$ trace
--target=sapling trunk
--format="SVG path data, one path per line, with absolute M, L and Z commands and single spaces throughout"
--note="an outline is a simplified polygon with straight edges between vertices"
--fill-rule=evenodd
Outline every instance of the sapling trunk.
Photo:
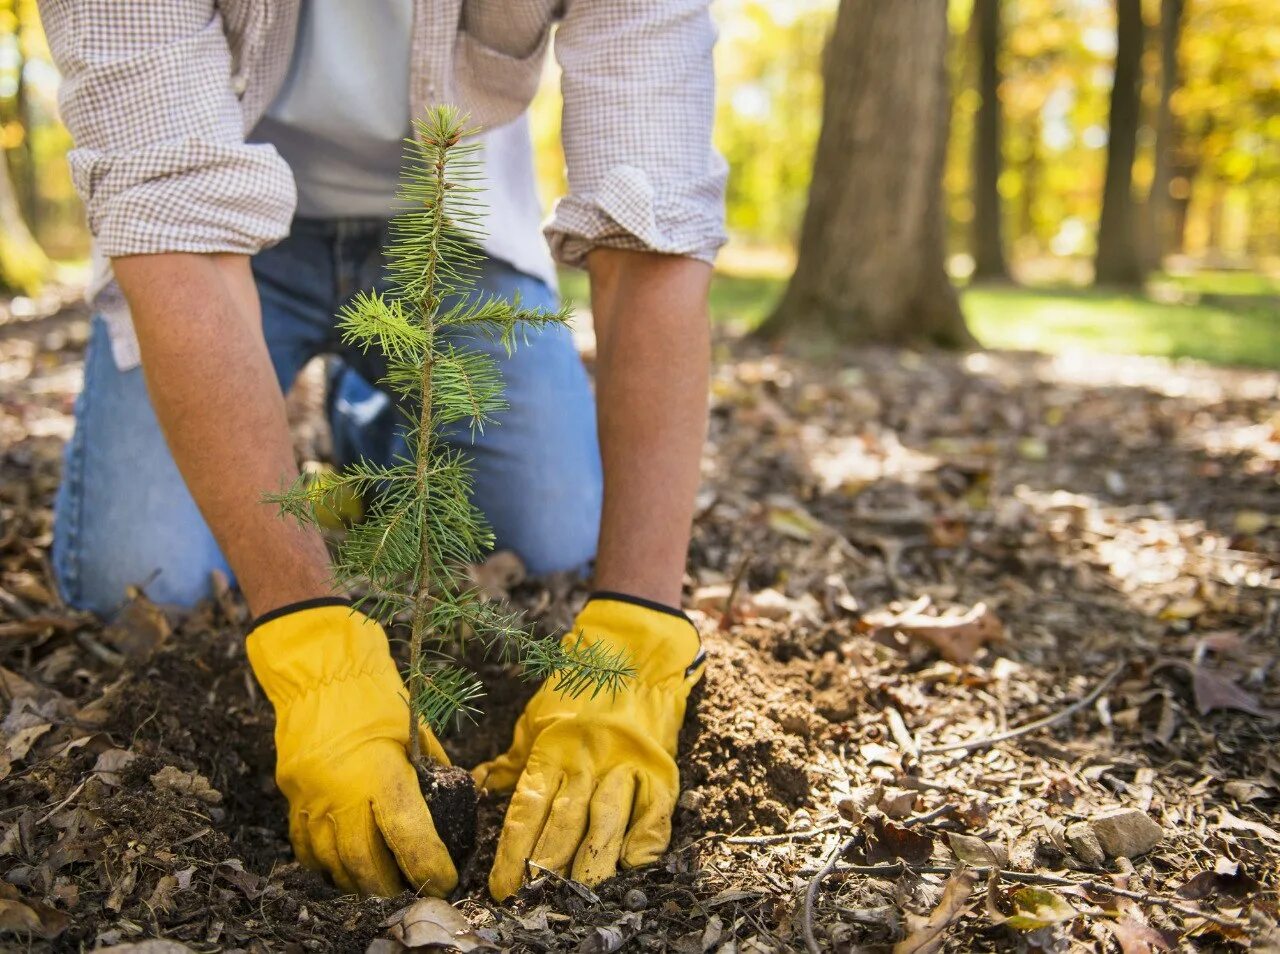
M 418 584 L 414 597 L 414 609 L 411 626 L 408 694 L 409 692 L 410 746 L 412 759 L 419 772 L 423 771 L 420 737 L 418 730 L 418 711 L 412 700 L 419 698 L 423 692 L 422 649 L 428 633 L 432 597 L 430 532 L 424 523 L 420 536 L 417 574 Z M 425 345 L 421 371 L 420 393 L 425 396 L 420 405 L 418 434 L 434 434 L 433 404 L 429 397 L 432 393 L 432 378 L 435 329 L 434 315 L 439 303 L 432 299 L 439 260 L 438 242 L 431 243 L 431 251 L 424 276 L 424 295 L 420 309 Z M 426 484 L 430 461 L 430 442 L 420 439 L 416 444 L 416 479 L 420 498 L 428 499 Z M 446 190 L 444 159 L 438 159 L 434 169 L 436 193 L 442 199 Z M 444 216 L 437 216 L 433 233 L 438 236 Z
M 475 676 L 456 661 L 463 643 L 476 643 L 485 654 L 520 663 L 529 678 L 555 677 L 557 688 L 569 695 L 615 689 L 633 673 L 624 655 L 578 634 L 576 639 L 547 640 L 534 637 L 514 613 L 484 598 L 472 583 L 468 569 L 494 547 L 493 534 L 471 501 L 472 478 L 468 459 L 441 439 L 443 429 L 463 422 L 475 438 L 505 407 L 498 361 L 474 343 L 489 339 L 511 351 L 525 336 L 568 320 L 569 313 L 523 309 L 518 302 L 474 294 L 483 237 L 477 148 L 457 110 L 439 106 L 413 125 L 399 196 L 405 210 L 392 221 L 392 240 L 387 250 L 390 293 L 361 292 L 338 316 L 345 342 L 361 348 L 376 347 L 385 355 L 388 369 L 380 384 L 418 412 L 405 427 L 409 454 L 388 463 L 363 460 L 338 473 L 304 476 L 281 493 L 268 496 L 286 514 L 315 525 L 327 502 L 340 495 L 363 500 L 365 517 L 336 542 L 333 567 L 336 587 L 357 593 L 356 607 L 388 626 L 407 616 L 409 628 L 408 698 L 409 754 L 421 777 L 433 814 L 471 782 L 467 773 L 437 766 L 424 756 L 419 729 L 424 726 L 439 735 L 461 717 L 472 715 L 482 689 Z M 474 829 L 474 788 L 469 809 L 453 807 L 436 817 L 437 829 L 447 846 Z

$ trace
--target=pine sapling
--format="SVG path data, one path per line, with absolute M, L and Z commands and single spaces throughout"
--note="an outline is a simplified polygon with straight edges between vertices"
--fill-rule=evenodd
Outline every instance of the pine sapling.
M 536 638 L 512 611 L 487 599 L 475 588 L 468 569 L 493 548 L 493 533 L 470 499 L 473 482 L 468 456 L 444 442 L 442 429 L 464 425 L 476 437 L 506 407 L 500 370 L 493 357 L 465 342 L 497 341 L 510 353 L 527 334 L 567 322 L 570 312 L 526 309 L 517 301 L 471 295 L 481 258 L 483 208 L 479 148 L 456 109 L 438 106 L 414 124 L 398 195 L 404 210 L 393 219 L 387 255 L 390 293 L 362 292 L 338 315 L 344 341 L 356 347 L 381 349 L 388 364 L 382 385 L 399 396 L 405 409 L 406 455 L 387 465 L 363 460 L 338 473 L 306 474 L 282 492 L 268 497 L 285 514 L 313 525 L 334 498 L 364 500 L 366 515 L 335 544 L 334 581 L 340 589 L 358 592 L 357 608 L 385 624 L 407 616 L 410 628 L 407 683 L 411 753 L 436 816 L 430 766 L 421 749 L 418 728 L 423 723 L 438 733 L 460 718 L 473 716 L 482 688 L 475 675 L 457 660 L 469 643 L 478 645 L 484 656 L 519 662 L 529 679 L 554 678 L 560 691 L 573 695 L 616 691 L 632 672 L 625 655 L 582 638 L 561 641 Z M 469 788 L 470 817 L 435 821 L 447 845 L 446 827 L 474 826 L 474 790 Z

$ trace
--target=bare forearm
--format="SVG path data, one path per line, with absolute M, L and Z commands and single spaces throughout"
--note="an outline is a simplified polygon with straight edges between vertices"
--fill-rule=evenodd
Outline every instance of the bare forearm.
M 297 476 L 284 405 L 262 334 L 259 306 L 247 257 L 235 255 L 171 254 L 121 257 L 113 260 L 113 269 L 129 303 L 142 354 L 143 370 L 153 405 L 176 464 L 238 578 L 254 613 L 327 592 L 327 556 L 318 533 L 279 519 L 273 507 L 262 502 L 262 494 Z
M 588 256 L 597 341 L 597 387 L 599 427 L 605 479 L 604 507 L 595 582 L 598 589 L 615 590 L 678 606 L 705 435 L 710 350 L 707 305 L 711 268 L 691 259 L 598 248 Z

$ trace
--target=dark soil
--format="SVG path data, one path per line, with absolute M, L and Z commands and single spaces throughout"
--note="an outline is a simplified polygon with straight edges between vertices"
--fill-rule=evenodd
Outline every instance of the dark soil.
M 812 926 L 825 951 L 914 940 L 928 916 L 939 920 L 948 950 L 1261 950 L 1277 936 L 1280 661 L 1280 375 L 1130 359 L 1057 360 L 1016 354 L 958 358 L 869 351 L 819 366 L 724 342 L 719 350 L 705 488 L 699 502 L 685 599 L 710 651 L 706 676 L 692 698 L 679 755 L 682 788 L 669 851 L 660 863 L 588 890 L 548 874 L 501 906 L 485 890 L 506 799 L 480 798 L 475 851 L 463 868 L 457 904 L 481 933 L 507 950 L 760 952 L 802 949 L 804 891 L 817 870 L 849 844 L 846 860 L 879 865 L 877 875 L 838 870 L 820 886 Z M 246 611 L 232 594 L 188 614 L 160 611 L 139 597 L 108 627 L 65 610 L 49 585 L 50 514 L 84 335 L 73 314 L 0 338 L 0 509 L 0 946 L 69 952 L 163 936 L 195 950 L 361 951 L 412 898 L 357 901 L 292 862 L 283 800 L 273 783 L 272 710 L 252 680 L 242 648 Z M 470 766 L 503 750 L 531 686 L 505 667 L 479 662 L 487 716 L 441 740 L 457 765 Z M 1064 835 L 1104 810 L 1141 810 L 1163 830 L 1157 847 L 1129 859 L 1089 860 Z M 1023 877 L 1067 878 L 1072 885 L 981 884 L 948 907 L 942 889 L 969 837 L 995 850 Z M 519 584 L 510 597 L 544 633 L 563 631 L 587 593 L 582 581 L 558 578 Z M 927 747 L 982 738 L 1064 710 L 1120 663 L 1120 676 L 1098 701 L 1048 729 L 970 751 L 930 754 Z M 983 604 L 989 628 L 962 653 L 963 627 L 943 624 Z M 1083 882 L 1119 886 L 1133 897 L 1103 894 Z
M 461 869 L 475 848 L 477 823 L 478 793 L 471 775 L 465 769 L 428 762 L 417 766 L 420 781 L 436 831 L 456 866 Z

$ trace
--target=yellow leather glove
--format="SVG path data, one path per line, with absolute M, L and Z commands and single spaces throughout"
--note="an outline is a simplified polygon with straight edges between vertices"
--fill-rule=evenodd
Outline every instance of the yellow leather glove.
M 424 892 L 444 897 L 457 885 L 457 871 L 436 831 L 407 752 L 409 725 L 406 690 L 391 655 L 383 628 L 340 600 L 318 600 L 286 607 L 259 619 L 247 640 L 249 663 L 276 711 L 277 784 L 289 801 L 289 835 L 298 860 L 307 867 L 327 872 L 343 890 L 369 895 L 393 896 L 409 885 Z M 423 727 L 419 732 L 423 753 L 447 765 L 448 760 L 435 737 Z
M 703 672 L 699 634 L 688 617 L 678 611 L 616 594 L 595 594 L 582 610 L 566 640 L 600 641 L 628 653 L 637 673 L 619 693 L 567 697 L 554 689 L 554 677 L 539 689 L 516 725 L 510 751 L 473 771 L 477 784 L 491 790 L 516 789 L 505 820 L 489 882 L 491 894 L 500 901 L 518 890 L 526 874 L 526 859 L 590 885 L 612 876 L 618 866 L 635 867 L 655 862 L 668 845 L 678 792 L 678 772 L 674 758 L 688 694 Z

